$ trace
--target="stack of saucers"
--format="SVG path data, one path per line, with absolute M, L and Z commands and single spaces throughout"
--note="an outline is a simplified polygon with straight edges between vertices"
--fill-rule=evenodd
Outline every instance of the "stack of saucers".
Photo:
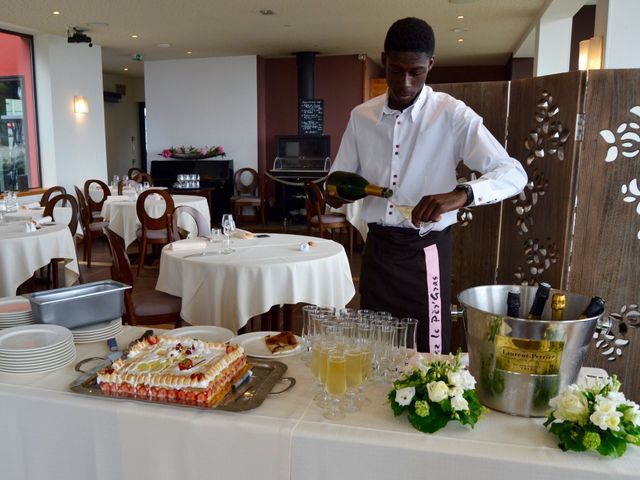
M 74 343 L 79 344 L 97 342 L 113 338 L 121 332 L 122 328 L 122 322 L 121 317 L 112 321 L 89 325 L 72 329 L 73 339 Z
M 67 328 L 56 325 L 46 325 L 39 324 L 14 327 L 3 330 L 0 334 L 0 372 L 16 374 L 44 373 L 61 368 L 71 363 L 75 358 L 76 352 L 71 331 Z
M 32 313 L 30 301 L 26 298 L 21 296 L 9 297 L 0 298 L 0 330 L 23 325 L 31 324 L 35 323 Z

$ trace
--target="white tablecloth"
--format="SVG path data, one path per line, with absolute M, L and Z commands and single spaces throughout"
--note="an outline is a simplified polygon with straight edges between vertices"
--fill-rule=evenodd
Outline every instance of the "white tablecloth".
M 15 212 L 4 214 L 8 221 L 13 221 L 10 219 L 26 219 L 27 217 L 36 220 L 42 218 L 44 211 L 44 207 L 32 207 L 22 206 Z M 59 204 L 54 208 L 53 215 L 56 222 L 67 224 L 71 221 L 72 209 L 70 206 L 63 206 Z M 79 220 L 78 222 L 76 234 L 82 236 L 83 234 Z
M 47 265 L 54 258 L 63 258 L 67 260 L 65 267 L 65 285 L 71 285 L 78 278 L 79 273 L 74 242 L 67 225 L 59 224 L 52 226 L 46 226 L 33 232 L 18 232 L 17 228 L 22 222 L 15 222 L 0 227 L 0 296 L 14 296 L 18 286 L 31 277 L 36 270 Z
M 240 413 L 209 411 L 154 405 L 129 400 L 90 398 L 70 392 L 67 387 L 78 375 L 71 366 L 48 374 L 19 376 L 0 373 L 0 459 L 2 478 L 28 480 L 53 479 L 76 480 L 136 480 L 173 478 L 196 479 L 230 478 L 271 480 L 356 479 L 379 480 L 444 478 L 454 480 L 478 479 L 567 480 L 637 479 L 640 471 L 640 448 L 631 446 L 622 458 L 614 460 L 590 453 L 564 453 L 556 447 L 557 440 L 542 427 L 543 419 L 526 419 L 489 411 L 474 429 L 451 424 L 432 435 L 420 433 L 410 426 L 405 416 L 394 417 L 386 401 L 387 385 L 373 385 L 366 391 L 372 405 L 335 423 L 324 419 L 321 411 L 313 402 L 313 379 L 307 366 L 297 357 L 282 359 L 289 367 L 285 375 L 295 377 L 298 383 L 292 390 L 279 396 L 271 396 L 257 409 Z M 106 344 L 100 343 L 77 346 L 79 359 L 107 353 Z M 118 337 L 121 347 L 140 335 L 145 329 L 126 327 Z
M 166 246 L 162 251 L 159 276 L 156 289 L 182 298 L 182 318 L 193 325 L 219 325 L 235 331 L 246 324 L 251 317 L 267 312 L 273 305 L 292 304 L 302 302 L 325 306 L 344 307 L 355 294 L 355 290 L 347 257 L 343 247 L 334 241 L 296 235 L 272 234 L 267 238 L 234 239 L 232 247 L 236 250 L 230 255 L 188 256 L 204 251 L 175 251 Z M 299 250 L 300 243 L 313 240 L 315 245 L 305 252 Z M 219 249 L 220 244 L 211 244 L 205 251 L 213 253 Z
M 109 228 L 122 238 L 123 238 L 127 247 L 137 239 L 136 232 L 140 224 L 137 217 L 135 200 L 129 200 L 124 197 L 112 196 L 107 198 L 102 208 L 101 215 L 104 219 L 109 221 Z M 176 207 L 183 205 L 191 206 L 202 213 L 209 223 L 210 220 L 210 213 L 207 201 L 204 197 L 184 195 L 172 195 Z M 161 216 L 165 208 L 165 204 L 164 200 L 155 200 L 149 197 L 145 203 L 146 210 L 151 216 L 156 217 Z M 189 215 L 181 214 L 178 221 L 178 225 L 189 232 L 197 232 L 196 224 Z
M 362 204 L 362 200 L 359 200 L 352 203 L 347 203 L 339 208 L 335 209 L 329 207 L 329 211 L 345 214 L 346 219 L 358 230 L 364 240 L 366 241 L 368 230 L 368 226 L 361 216 Z

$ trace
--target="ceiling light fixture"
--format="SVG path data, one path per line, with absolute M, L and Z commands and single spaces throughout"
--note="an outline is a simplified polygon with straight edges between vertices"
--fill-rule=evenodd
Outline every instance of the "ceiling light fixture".
M 464 40 L 463 38 L 459 38 L 457 41 L 459 42 L 457 43 L 461 43 L 465 41 Z
M 53 11 L 51 12 L 52 14 L 53 15 L 60 15 L 61 12 L 56 10 L 57 11 Z
M 138 38 L 138 35 L 137 34 L 133 34 L 132 33 L 131 38 L 136 39 Z
M 464 15 L 458 15 L 457 18 L 459 20 L 464 19 Z
M 191 51 L 187 51 L 186 54 L 190 55 L 194 52 Z
M 270 9 L 261 9 L 263 10 L 259 10 L 259 13 L 262 15 L 266 15 L 264 16 L 271 15 L 276 15 L 276 12 Z
M 155 46 L 162 48 L 167 48 L 171 46 L 169 43 L 160 43 Z
M 128 71 L 129 70 L 128 67 L 124 67 L 123 69 L 124 71 Z

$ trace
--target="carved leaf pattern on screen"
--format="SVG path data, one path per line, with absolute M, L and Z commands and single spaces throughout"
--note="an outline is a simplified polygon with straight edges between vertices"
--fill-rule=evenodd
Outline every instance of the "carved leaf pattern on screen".
M 621 193 L 624 195 L 623 202 L 631 204 L 636 203 L 635 209 L 636 213 L 640 216 L 640 189 L 638 183 L 638 179 L 633 179 L 627 184 L 623 184 L 621 187 Z M 640 230 L 636 233 L 636 237 L 640 240 Z
M 628 304 L 621 307 L 617 312 L 613 312 L 609 314 L 608 319 L 612 328 L 594 333 L 595 346 L 598 352 L 610 361 L 615 361 L 617 358 L 622 357 L 630 341 L 626 336 L 629 327 L 640 328 L 640 312 L 637 304 Z
M 530 176 L 529 180 L 523 191 L 518 196 L 511 200 L 515 206 L 516 214 L 519 216 L 516 220 L 516 224 L 519 234 L 528 233 L 530 228 L 533 224 L 532 208 L 537 204 L 539 197 L 544 195 L 548 187 L 549 183 L 544 174 L 544 172 L 536 168 Z
M 526 263 L 526 266 L 518 266 L 513 276 L 514 283 L 525 285 L 537 285 L 542 279 L 544 273 L 554 264 L 558 261 L 559 254 L 556 242 L 553 242 L 551 238 L 547 238 L 545 243 L 540 242 L 537 238 L 532 239 L 528 239 L 523 242 L 523 251 Z
M 562 161 L 565 157 L 564 146 L 568 139 L 571 133 L 570 129 L 566 128 L 557 117 L 560 111 L 558 106 L 554 104 L 552 96 L 546 91 L 542 91 L 541 96 L 536 106 L 535 118 L 536 124 L 533 131 L 528 134 L 524 142 L 526 153 L 526 161 L 527 165 L 531 165 L 536 159 L 555 156 Z
M 622 122 L 617 128 L 615 133 L 610 130 L 602 130 L 599 132 L 601 136 L 609 146 L 605 158 L 605 162 L 612 162 L 618 159 L 620 156 L 628 158 L 636 157 L 640 151 L 640 124 L 636 121 Z M 640 106 L 634 106 L 629 111 L 634 115 L 640 118 Z

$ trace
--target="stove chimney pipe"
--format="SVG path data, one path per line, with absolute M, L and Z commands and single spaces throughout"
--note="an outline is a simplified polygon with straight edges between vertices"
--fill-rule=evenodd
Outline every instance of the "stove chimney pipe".
M 306 51 L 301 52 L 295 52 L 297 67 L 298 91 L 298 100 L 309 100 L 314 99 L 314 82 L 315 58 L 318 52 Z

